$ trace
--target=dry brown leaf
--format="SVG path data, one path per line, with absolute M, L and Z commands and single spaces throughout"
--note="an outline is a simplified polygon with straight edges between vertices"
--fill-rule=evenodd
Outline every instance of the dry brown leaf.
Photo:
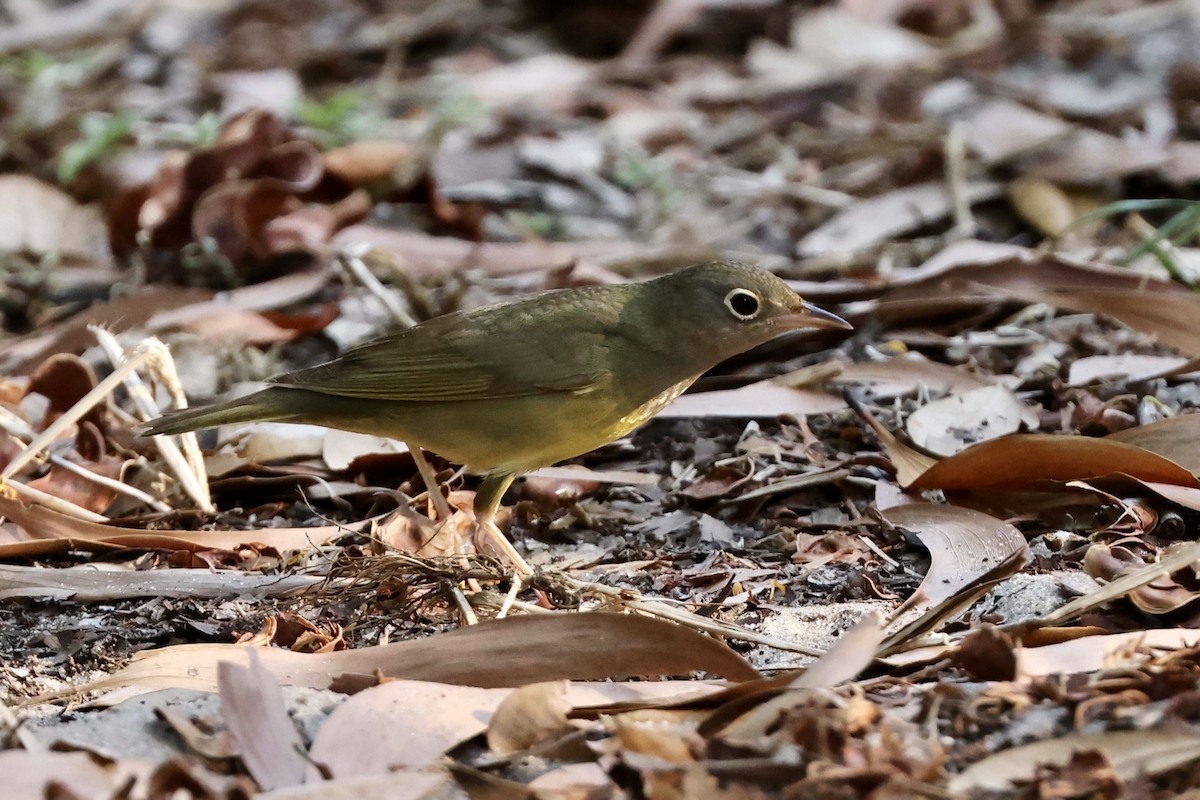
M 1111 180 L 1136 173 L 1155 170 L 1168 166 L 1168 153 L 1164 148 L 1145 138 L 1138 141 L 1125 137 L 1119 137 L 1089 128 L 1079 128 L 1055 157 L 1041 161 L 1031 166 L 1032 173 L 1048 180 L 1074 185 L 1103 185 Z
M 896 480 L 900 487 L 907 488 L 939 461 L 934 457 L 924 454 L 903 442 L 893 434 L 872 414 L 857 402 L 853 404 L 856 411 L 868 424 L 875 433 L 896 472 Z
M 1017 650 L 1017 679 L 1025 680 L 1056 674 L 1066 675 L 1110 669 L 1135 668 L 1150 659 L 1155 651 L 1189 649 L 1200 645 L 1200 630 L 1186 628 L 1156 629 L 1115 634 L 1088 636 L 1036 647 L 1022 647 Z
M 78 205 L 69 195 L 50 185 L 25 175 L 2 175 L 0 179 L 0 251 L 33 254 L 37 256 L 52 254 L 103 264 L 111 263 L 112 258 L 108 245 L 108 232 L 102 216 L 95 207 Z
M 964 136 L 968 146 L 984 160 L 991 163 L 1001 162 L 1032 152 L 1062 140 L 1069 135 L 1072 129 L 1070 124 L 1058 118 L 1034 111 L 1024 105 L 1005 99 L 987 100 L 964 121 Z
M 721 738 L 728 741 L 750 743 L 764 736 L 785 710 L 797 704 L 813 690 L 831 688 L 854 678 L 872 663 L 884 636 L 881 621 L 876 613 L 870 612 L 842 635 L 831 649 L 784 686 L 788 690 L 776 697 L 777 687 L 764 689 L 764 702 L 742 715 L 722 730 Z
M 402 505 L 383 517 L 372 528 L 372 537 L 388 548 L 426 558 L 433 558 L 471 551 L 475 529 L 473 513 L 455 513 L 449 519 L 435 522 Z M 458 505 L 451 499 L 451 506 L 462 505 L 465 492 L 451 492 L 460 496 Z
M 933 361 L 913 352 L 881 362 L 863 362 L 844 365 L 839 373 L 830 379 L 835 384 L 865 383 L 872 385 L 871 396 L 876 398 L 893 396 L 922 387 L 934 392 L 961 393 L 994 385 L 997 378 L 973 373 Z
M 906 430 L 912 442 L 918 446 L 937 455 L 948 456 L 961 451 L 975 443 L 993 439 L 1016 432 L 1023 424 L 1036 428 L 1037 416 L 1007 388 L 999 385 L 992 385 L 953 395 L 927 403 L 914 411 L 906 421 Z
M 913 609 L 925 610 L 946 601 L 960 592 L 985 580 L 993 580 L 1006 570 L 1010 574 L 1023 566 L 1028 556 L 1025 538 L 1014 526 L 978 511 L 946 505 L 913 503 L 890 508 L 880 512 L 891 525 L 913 532 L 930 554 L 931 560 L 929 570 L 912 596 L 896 610 L 893 619 Z
M 1199 488 L 1200 483 L 1192 473 L 1175 462 L 1144 449 L 1118 441 L 1073 435 L 1016 434 L 976 445 L 936 463 L 908 485 L 910 489 L 977 490 L 986 489 L 1009 490 L 1037 488 L 1038 482 L 1084 480 L 1120 473 L 1143 480 Z
M 869 315 L 886 322 L 932 318 L 940 314 L 972 308 L 1004 298 L 1047 304 L 1078 311 L 1110 315 L 1132 327 L 1157 336 L 1159 341 L 1194 356 L 1200 354 L 1200 330 L 1193 321 L 1200 316 L 1200 297 L 1180 284 L 1096 263 L 1082 262 L 1013 245 L 967 240 L 952 244 L 916 269 L 900 271 L 888 278 L 893 289 L 876 300 L 845 309 L 852 320 Z M 874 295 L 880 286 L 860 283 L 858 291 L 864 296 Z M 818 284 L 806 285 L 808 295 L 822 297 Z M 835 293 L 842 298 L 850 291 L 849 286 L 838 286 Z
M 224 293 L 216 300 L 212 291 L 206 289 L 147 286 L 136 294 L 94 304 L 61 323 L 40 327 L 38 331 L 0 347 L 0 356 L 23 372 L 38 364 L 45 354 L 66 352 L 81 353 L 95 343 L 95 338 L 88 330 L 88 325 L 102 325 L 115 334 L 144 326 L 149 333 L 172 330 L 231 308 L 247 311 L 264 311 L 300 302 L 320 290 L 329 279 L 329 270 L 324 268 L 296 272 L 276 279 Z
M 563 765 L 541 775 L 529 783 L 529 788 L 538 791 L 570 791 L 574 790 L 582 792 L 597 790 L 612 792 L 615 788 L 606 771 L 596 762 L 582 762 Z
M 306 784 L 253 795 L 256 800 L 443 800 L 454 795 L 452 779 L 444 772 L 397 770 L 383 775 L 358 776 Z
M 593 82 L 600 65 L 558 53 L 546 52 L 515 61 L 499 64 L 483 71 L 458 76 L 470 93 L 481 102 L 491 107 L 508 108 L 521 103 L 531 103 L 544 110 L 567 112 L 575 105 L 575 97 L 579 90 Z
M 1185 607 L 1200 597 L 1200 592 L 1183 587 L 1169 575 L 1162 575 L 1154 580 L 1138 587 L 1128 594 L 1129 598 L 1141 611 L 1153 615 L 1167 614 Z M 1106 584 L 1145 567 L 1146 563 L 1127 548 L 1096 543 L 1089 547 L 1083 562 L 1083 568 L 1086 573 Z
M 304 332 L 278 326 L 258 312 L 227 308 L 213 311 L 210 315 L 194 319 L 180 327 L 184 330 L 197 336 L 212 340 L 226 340 L 250 346 L 264 346 L 292 341 Z
M 1138 447 L 1163 457 L 1189 470 L 1194 474 L 1200 474 L 1200 414 L 1184 414 L 1109 434 L 1105 439 Z
M 1138 481 L 1146 488 L 1163 498 L 1189 509 L 1200 511 L 1200 489 L 1147 481 Z
M 334 429 L 328 429 L 323 438 L 320 455 L 330 469 L 336 471 L 348 470 L 358 459 L 368 456 L 404 454 L 408 452 L 407 444 L 394 439 Z
M 803 257 L 814 257 L 831 253 L 862 250 L 896 236 L 939 221 L 950 215 L 954 202 L 944 182 L 934 181 L 898 189 L 852 204 L 803 238 L 797 245 L 797 254 Z M 1001 184 L 983 181 L 969 184 L 965 188 L 966 197 L 973 203 L 996 198 L 1005 191 Z
M 573 707 L 567 696 L 569 683 L 563 680 L 531 684 L 516 689 L 500 704 L 487 727 L 487 742 L 492 754 L 503 757 L 521 751 L 570 731 L 572 727 L 567 716 Z
M 218 687 L 223 717 L 244 764 L 260 788 L 267 791 L 303 783 L 308 764 L 303 742 L 287 711 L 280 686 L 274 676 L 264 668 L 254 649 L 249 649 L 248 664 L 226 662 L 218 664 Z
M 585 613 L 511 618 L 487 622 L 432 637 L 362 649 L 309 655 L 270 648 L 259 652 L 265 665 L 285 685 L 327 689 L 337 677 L 351 675 L 367 681 L 380 672 L 383 676 L 485 687 L 517 686 L 561 678 L 588 680 L 627 675 L 678 675 L 700 670 L 740 681 L 754 679 L 759 673 L 725 644 L 681 626 L 645 617 L 604 613 Z M 171 687 L 215 690 L 217 663 L 229 660 L 244 664 L 249 659 L 244 645 L 198 644 L 175 646 L 139 653 L 131 664 L 112 675 L 74 690 L 83 691 L 133 686 L 148 690 Z
M 1088 356 L 1072 362 L 1068 371 L 1068 382 L 1070 386 L 1083 386 L 1105 380 L 1141 381 L 1176 374 L 1180 372 L 1200 367 L 1200 360 L 1171 356 L 1162 356 L 1130 353 L 1130 354 Z
M 1176 571 L 1189 567 L 1200 560 L 1200 543 L 1174 544 L 1159 555 L 1159 560 L 1127 573 L 1085 595 L 1076 598 L 1034 621 L 1038 627 L 1060 626 L 1086 612 L 1123 597 L 1134 591 Z
M 711 248 L 672 246 L 648 250 L 645 244 L 631 241 L 591 240 L 568 242 L 473 242 L 446 236 L 433 236 L 419 232 L 388 229 L 361 224 L 345 228 L 334 237 L 330 245 L 335 248 L 353 247 L 365 245 L 389 254 L 394 262 L 393 268 L 417 278 L 454 272 L 468 267 L 496 275 L 509 275 L 557 270 L 579 264 L 604 266 L 629 261 L 641 264 L 658 261 L 680 266 L 701 262 L 718 256 L 719 252 Z
M 1194 356 L 1200 354 L 1200 329 L 1194 324 L 1200 313 L 1200 296 L 1183 290 L 1183 294 L 1168 290 L 1153 281 L 1147 281 L 1143 290 L 1134 292 L 1112 289 L 1084 290 L 1064 289 L 1050 292 L 1028 291 L 1013 291 L 1011 296 L 1034 302 L 1044 302 L 1062 308 L 1110 316 L 1133 328 L 1156 336 L 1161 343 Z
M 418 770 L 434 766 L 444 753 L 460 743 L 483 733 L 496 710 L 511 693 L 509 689 L 488 689 L 412 680 L 394 680 L 361 691 L 336 708 L 314 737 L 310 755 L 314 763 L 327 769 L 334 779 L 385 774 L 397 769 Z M 316 771 L 312 769 L 310 778 L 316 778 Z
M 845 400 L 837 395 L 821 391 L 791 388 L 771 381 L 761 381 L 736 389 L 686 394 L 678 398 L 658 415 L 663 418 L 696 417 L 767 418 L 785 415 L 802 416 L 835 412 L 846 408 Z
M 41 800 L 62 795 L 54 794 L 53 784 L 74 793 L 75 797 L 96 798 L 118 797 L 122 786 L 135 775 L 128 763 L 109 762 L 82 752 L 38 752 L 15 749 L 0 751 L 0 770 L 4 776 L 4 797 L 8 800 Z
M 15 541 L 0 542 L 0 558 L 27 557 L 74 550 L 101 551 L 130 548 L 198 551 L 207 550 L 234 550 L 244 546 L 257 545 L 283 551 L 294 551 L 308 549 L 370 526 L 374 518 L 351 524 L 289 529 L 265 529 L 254 531 L 195 531 L 171 530 L 149 531 L 91 522 L 68 516 L 41 506 L 28 506 L 12 498 L 0 496 L 0 516 L 18 524 L 25 533 L 25 538 Z
M 362 140 L 323 152 L 322 157 L 325 171 L 353 185 L 371 184 L 391 178 L 398 167 L 421 156 L 423 151 L 421 147 L 412 143 L 396 140 Z
M 1077 752 L 1098 751 L 1104 754 L 1122 780 L 1131 780 L 1141 776 L 1151 776 L 1183 765 L 1200 758 L 1200 736 L 1190 732 L 1166 730 L 1140 730 L 1136 731 L 1113 731 L 1096 734 L 1069 734 L 1059 738 L 1040 741 L 992 753 L 951 778 L 947 788 L 955 796 L 964 796 L 982 790 L 1008 791 L 1015 781 L 1030 781 L 1043 765 L 1066 765 Z

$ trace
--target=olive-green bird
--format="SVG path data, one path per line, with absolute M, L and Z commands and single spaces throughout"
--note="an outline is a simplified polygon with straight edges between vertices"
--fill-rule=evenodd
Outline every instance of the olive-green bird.
M 431 451 L 486 476 L 476 496 L 477 524 L 490 527 L 504 491 L 519 474 L 585 453 L 627 434 L 661 410 L 713 365 L 791 330 L 852 327 L 841 318 L 811 305 L 773 274 L 751 266 L 719 261 L 695 266 L 641 283 L 556 290 L 507 303 L 445 315 L 354 348 L 330 362 L 274 377 L 265 390 L 225 403 L 170 412 L 144 426 L 145 434 L 174 434 L 228 424 L 267 421 L 306 423 L 398 439 Z M 522 569 L 529 569 L 500 534 L 506 554 Z

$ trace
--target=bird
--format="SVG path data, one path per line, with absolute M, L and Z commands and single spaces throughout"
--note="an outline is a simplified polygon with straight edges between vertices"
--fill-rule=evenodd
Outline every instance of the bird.
M 141 426 L 143 435 L 168 435 L 232 424 L 270 421 L 313 424 L 405 441 L 483 476 L 474 501 L 476 524 L 489 533 L 517 570 L 526 574 L 530 569 L 494 523 L 503 495 L 517 476 L 588 452 L 624 436 L 658 413 L 712 367 L 787 332 L 808 329 L 853 329 L 845 320 L 808 302 L 772 272 L 747 264 L 721 260 L 690 266 L 646 281 L 551 290 L 513 301 L 447 314 L 354 347 L 329 362 L 272 377 L 263 390 L 219 404 L 173 410 Z

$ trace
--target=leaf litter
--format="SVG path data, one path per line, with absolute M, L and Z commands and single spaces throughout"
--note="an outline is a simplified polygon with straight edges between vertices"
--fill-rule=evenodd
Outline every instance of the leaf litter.
M 1 9 L 0 120 L 2 311 L 0 441 L 0 725 L 15 796 L 243 797 L 436 796 L 876 797 L 1177 796 L 1194 787 L 1198 751 L 1187 705 L 1197 686 L 1197 510 L 1200 506 L 1194 220 L 1148 198 L 1190 201 L 1195 182 L 1194 10 L 1183 4 L 886 3 L 655 2 L 636 12 L 598 3 L 311 4 L 284 18 L 266 6 L 149 6 L 123 17 L 105 2 L 33 3 Z M 538 573 L 521 579 L 473 548 L 461 516 L 478 484 L 435 455 L 429 465 L 446 496 L 426 492 L 416 456 L 398 442 L 283 426 L 222 430 L 164 451 L 131 431 L 166 405 L 248 390 L 276 371 L 311 365 L 392 326 L 554 288 L 636 280 L 721 255 L 760 263 L 856 324 L 853 337 L 789 336 L 721 366 L 635 434 L 526 481 L 507 497 L 508 529 Z M 143 698 L 172 723 L 171 757 L 146 760 L 116 725 Z M 94 738 L 49 751 L 72 719 L 96 726 Z

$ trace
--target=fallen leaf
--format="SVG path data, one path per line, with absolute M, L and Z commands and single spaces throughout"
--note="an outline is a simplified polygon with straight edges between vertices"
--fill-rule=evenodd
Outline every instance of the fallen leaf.
M 908 485 L 909 489 L 978 490 L 982 489 L 1011 490 L 1035 488 L 1039 481 L 1061 481 L 1084 480 L 1119 473 L 1148 481 L 1200 488 L 1200 481 L 1187 469 L 1168 459 L 1142 448 L 1116 440 L 1070 435 L 1016 434 L 972 446 L 931 466 Z
M 282 552 L 310 549 L 347 534 L 367 528 L 375 518 L 350 524 L 288 529 L 266 529 L 246 531 L 202 531 L 168 530 L 150 531 L 86 521 L 40 506 L 28 506 L 12 498 L 0 496 L 0 516 L 18 524 L 24 531 L 25 537 L 17 541 L 0 542 L 0 558 L 26 557 L 77 550 L 102 551 L 132 548 L 198 551 L 211 550 L 235 550 L 241 547 L 256 545 L 273 548 Z
M 1110 669 L 1136 668 L 1150 659 L 1156 651 L 1189 649 L 1200 645 L 1200 630 L 1185 628 L 1155 629 L 1114 634 L 1088 636 L 1035 647 L 1025 646 L 1017 650 L 1017 680 L 1025 680 L 1052 675 L 1068 675 Z
M 663 418 L 725 417 L 738 418 L 770 418 L 785 415 L 803 416 L 833 412 L 847 408 L 844 399 L 837 395 L 821 391 L 790 388 L 771 381 L 761 381 L 737 389 L 685 394 L 676 399 L 658 415 Z
M 1200 597 L 1200 592 L 1182 586 L 1169 575 L 1164 575 L 1131 591 L 1127 597 L 1142 611 L 1152 615 L 1162 615 L 1176 611 L 1190 604 Z M 1147 565 L 1126 547 L 1096 543 L 1089 547 L 1083 561 L 1083 570 L 1106 585 Z
M 260 788 L 267 791 L 303 783 L 308 764 L 303 743 L 287 711 L 280 685 L 272 674 L 264 668 L 254 649 L 249 649 L 247 664 L 224 662 L 218 664 L 218 691 L 220 695 L 222 716 L 237 747 L 242 760 Z
M 413 680 L 393 680 L 358 692 L 335 709 L 314 737 L 310 755 L 314 763 L 328 770 L 333 779 L 386 774 L 395 770 L 420 770 L 434 766 L 444 753 L 462 742 L 481 734 L 488 728 L 489 720 L 512 690 L 497 688 L 489 689 Z M 316 770 L 310 770 L 310 780 L 316 777 Z
M 888 398 L 923 387 L 932 392 L 961 394 L 969 391 L 994 385 L 997 379 L 936 362 L 915 353 L 908 353 L 885 361 L 867 361 L 844 365 L 839 373 L 829 380 L 836 384 L 866 383 L 872 386 L 871 394 L 872 398 Z
M 531 684 L 516 689 L 498 706 L 487 728 L 487 742 L 492 754 L 503 757 L 521 751 L 569 731 L 572 727 L 567 716 L 573 707 L 567 696 L 569 682 L 560 680 Z
M 960 774 L 951 777 L 947 788 L 952 795 L 961 796 L 984 790 L 1009 790 L 1014 782 L 1031 780 L 1044 765 L 1066 765 L 1076 752 L 1098 751 L 1104 754 L 1122 780 L 1132 780 L 1141 776 L 1151 776 L 1183 765 L 1200 758 L 1200 735 L 1184 731 L 1160 730 L 1139 730 L 1135 731 L 1112 731 L 1094 734 L 1075 733 L 1053 739 L 1043 740 L 995 752 L 972 764 Z
M 1135 446 L 1168 459 L 1196 474 L 1200 474 L 1200 414 L 1184 414 L 1151 423 L 1115 432 L 1106 436 L 1106 440 Z
M 1195 360 L 1174 356 L 1161 356 L 1131 353 L 1131 354 L 1089 356 L 1075 360 L 1069 367 L 1067 380 L 1070 386 L 1082 386 L 1106 380 L 1141 381 L 1171 375 L 1181 371 L 1199 366 Z
M 327 689 L 338 676 L 353 675 L 368 680 L 378 672 L 387 677 L 428 680 L 487 688 L 520 685 L 553 679 L 592 680 L 627 675 L 659 676 L 704 671 L 736 680 L 750 680 L 759 674 L 728 646 L 681 626 L 646 617 L 604 613 L 588 613 L 509 618 L 486 622 L 431 637 L 363 649 L 311 654 L 269 649 L 259 652 L 264 664 L 285 685 Z M 173 687 L 214 691 L 218 662 L 247 663 L 246 645 L 192 644 L 140 652 L 131 664 L 108 677 L 73 689 L 78 692 L 132 686 L 148 690 Z
M 446 773 L 409 770 L 397 770 L 381 775 L 357 776 L 313 783 L 254 794 L 255 800 L 442 800 L 453 795 L 454 790 L 452 780 Z
M 0 565 L 0 598 L 27 597 L 85 602 L 106 601 L 141 597 L 216 598 L 235 596 L 249 598 L 281 597 L 299 594 L 321 585 L 325 579 L 318 576 L 296 575 L 267 575 L 249 574 L 241 570 L 186 569 L 134 570 L 100 563 L 53 569 L 15 565 Z
M 1024 424 L 1036 428 L 1036 416 L 1008 388 L 994 385 L 971 390 L 927 403 L 911 413 L 906 421 L 907 434 L 915 444 L 937 455 L 948 456 L 961 451 L 973 444 L 1016 432 Z
M 103 798 L 119 796 L 122 788 L 133 776 L 128 766 L 119 762 L 107 762 L 83 752 L 28 751 L 17 749 L 8 749 L 0 753 L 0 769 L 6 777 L 4 790 L 6 800 L 44 800 L 49 797 L 59 797 L 64 789 L 72 793 L 74 797 Z
M 968 147 L 973 150 L 986 162 L 999 163 L 1034 152 L 1063 140 L 1073 131 L 1071 125 L 1059 118 L 1037 112 L 1024 105 L 1005 99 L 988 100 L 963 121 L 963 131 Z
M 831 253 L 862 250 L 901 234 L 941 221 L 950 215 L 954 202 L 944 182 L 936 181 L 898 189 L 857 202 L 840 211 L 798 243 L 796 249 L 799 256 L 809 258 Z M 965 187 L 966 196 L 971 203 L 993 199 L 1003 194 L 1003 185 L 991 182 L 974 182 Z
M 397 140 L 359 140 L 342 147 L 329 150 L 322 154 L 323 165 L 327 172 L 353 185 L 363 185 L 390 179 L 398 167 L 421 156 L 422 151 L 419 145 Z
M 974 510 L 947 505 L 914 503 L 886 509 L 880 513 L 892 525 L 912 532 L 931 555 L 930 567 L 917 589 L 894 613 L 893 619 L 914 609 L 925 610 L 986 579 L 994 579 L 1000 570 L 1017 571 L 1029 557 L 1025 537 L 1013 526 L 1003 521 Z
M 66 193 L 33 177 L 12 174 L 0 176 L 0 251 L 32 254 L 36 256 L 55 254 L 88 262 L 107 264 L 113 260 L 108 246 L 108 232 L 103 217 L 96 207 L 79 205 Z

